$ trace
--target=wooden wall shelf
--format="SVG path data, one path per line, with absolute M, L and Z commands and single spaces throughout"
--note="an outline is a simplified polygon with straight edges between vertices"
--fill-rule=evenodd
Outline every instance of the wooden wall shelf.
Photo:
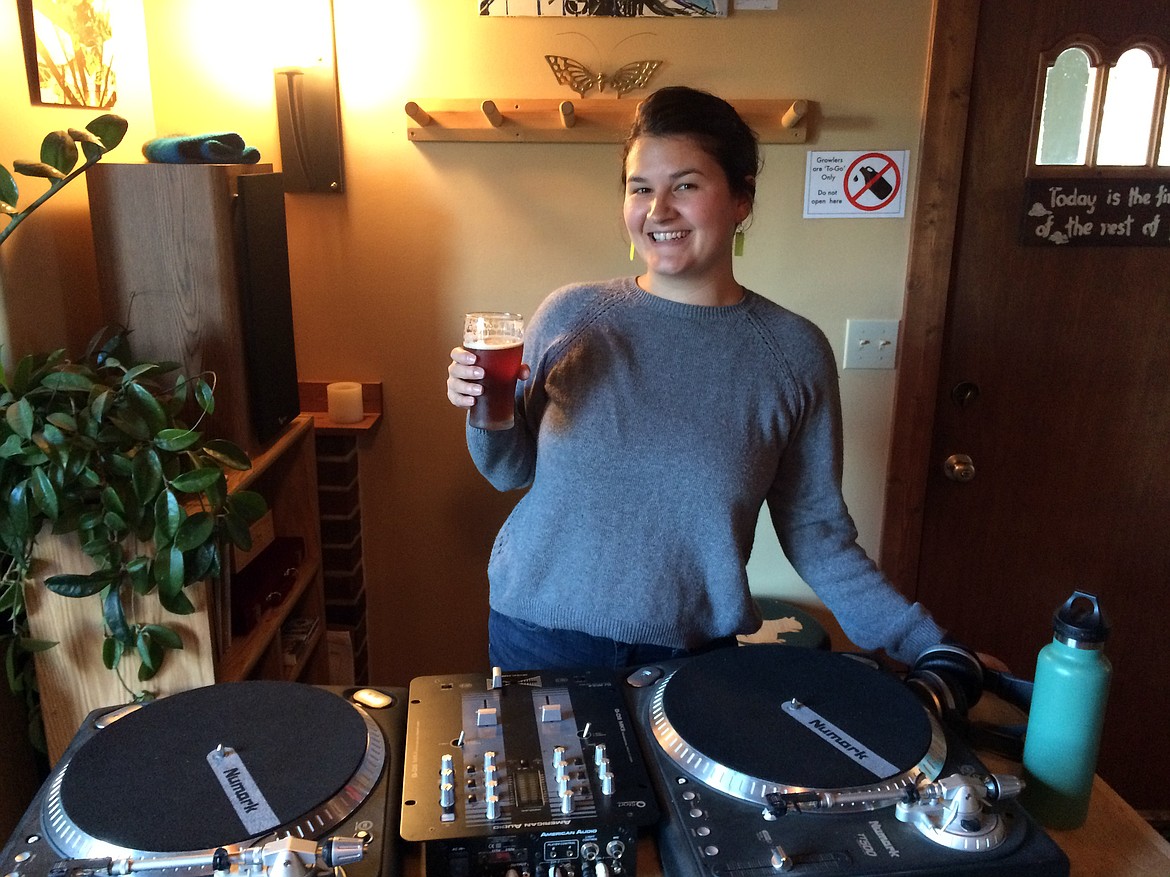
M 630 98 L 595 98 L 570 101 L 553 99 L 511 100 L 432 100 L 407 102 L 405 111 L 410 120 L 406 134 L 411 141 L 504 142 L 621 143 L 627 135 L 638 101 Z M 761 144 L 803 143 L 807 140 L 812 102 L 800 99 L 731 100 L 742 116 L 758 133 Z

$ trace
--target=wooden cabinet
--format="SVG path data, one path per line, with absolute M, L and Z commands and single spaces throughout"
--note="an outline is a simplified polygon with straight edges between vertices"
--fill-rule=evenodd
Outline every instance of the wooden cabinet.
M 215 679 L 222 682 L 254 678 L 277 678 L 324 684 L 328 682 L 328 658 L 325 643 L 325 611 L 317 487 L 317 467 L 312 418 L 303 414 L 265 451 L 253 457 L 253 468 L 228 480 L 231 490 L 249 489 L 264 495 L 271 513 L 275 538 L 296 538 L 304 545 L 291 587 L 277 605 L 266 610 L 255 625 L 244 636 L 230 636 L 230 620 L 217 615 Z M 293 653 L 288 650 L 290 634 L 298 619 L 313 625 L 302 646 Z M 240 576 L 225 575 L 229 588 L 237 585 Z M 225 609 L 222 599 L 214 601 L 220 613 Z

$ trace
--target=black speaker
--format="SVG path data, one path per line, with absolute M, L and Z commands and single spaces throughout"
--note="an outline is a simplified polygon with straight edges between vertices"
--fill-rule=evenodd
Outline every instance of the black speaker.
M 234 219 L 238 261 L 240 305 L 250 423 L 256 439 L 265 445 L 300 413 L 282 174 L 243 174 L 237 178 L 238 191 Z

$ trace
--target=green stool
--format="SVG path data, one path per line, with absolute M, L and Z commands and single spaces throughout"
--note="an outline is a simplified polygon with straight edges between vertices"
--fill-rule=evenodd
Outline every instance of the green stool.
M 742 644 L 757 643 L 778 643 L 815 649 L 830 650 L 830 639 L 826 631 L 812 615 L 794 605 L 772 597 L 756 597 L 755 601 L 764 619 L 761 629 L 754 634 L 737 636 L 738 641 Z

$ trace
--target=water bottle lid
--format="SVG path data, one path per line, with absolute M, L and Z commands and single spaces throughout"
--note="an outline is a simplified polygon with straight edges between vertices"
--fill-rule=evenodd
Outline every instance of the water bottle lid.
M 1076 590 L 1064 604 L 1054 613 L 1054 631 L 1057 637 L 1063 640 L 1087 645 L 1104 643 L 1110 632 L 1110 627 L 1095 595 L 1084 591 Z

